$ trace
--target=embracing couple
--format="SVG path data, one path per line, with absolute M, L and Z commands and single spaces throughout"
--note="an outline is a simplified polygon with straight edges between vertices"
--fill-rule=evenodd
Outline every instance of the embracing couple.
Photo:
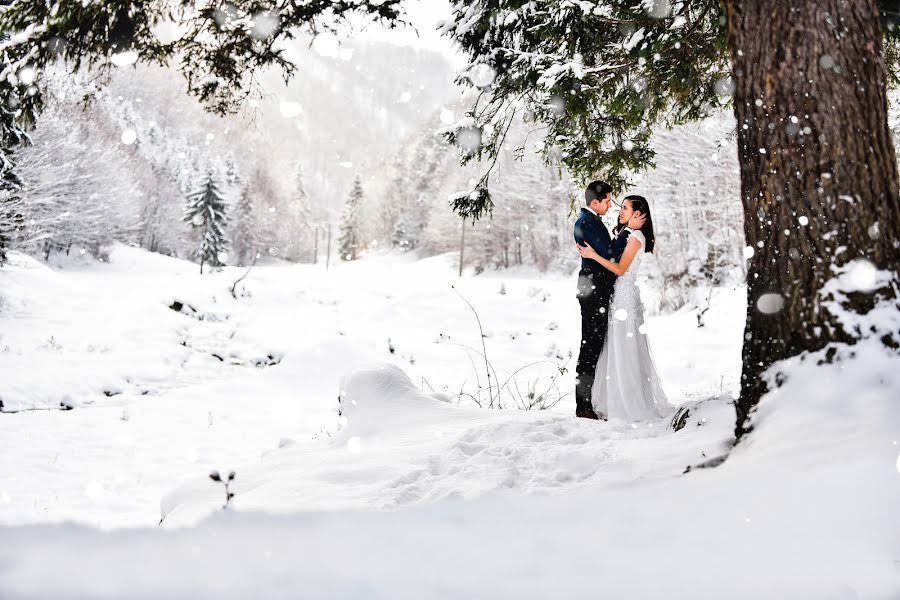
M 601 219 L 612 206 L 612 187 L 603 181 L 593 181 L 585 189 L 585 204 L 574 225 L 574 235 L 582 261 L 578 279 L 577 296 L 581 307 L 582 337 L 576 372 L 576 416 L 585 418 L 605 420 L 611 418 L 633 421 L 656 418 L 667 412 L 668 403 L 660 384 L 643 328 L 643 308 L 636 282 L 642 255 L 654 250 L 655 238 L 648 202 L 644 197 L 635 195 L 626 196 L 620 208 L 618 222 L 612 237 Z

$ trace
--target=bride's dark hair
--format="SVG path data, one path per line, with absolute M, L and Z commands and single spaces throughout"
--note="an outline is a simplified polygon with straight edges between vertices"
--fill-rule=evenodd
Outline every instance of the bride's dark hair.
M 637 195 L 629 195 L 623 199 L 631 202 L 633 210 L 641 213 L 646 216 L 646 222 L 640 229 L 646 238 L 645 252 L 653 252 L 655 245 L 655 237 L 652 218 L 649 207 L 649 203 L 643 196 Z M 627 224 L 620 223 L 614 229 L 615 233 L 620 232 Z

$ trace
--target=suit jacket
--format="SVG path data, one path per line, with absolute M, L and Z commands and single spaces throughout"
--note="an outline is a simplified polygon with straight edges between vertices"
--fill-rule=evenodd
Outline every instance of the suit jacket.
M 600 255 L 610 260 L 616 260 L 621 257 L 627 244 L 631 231 L 624 228 L 615 239 L 611 239 L 609 232 L 599 217 L 586 208 L 582 208 L 574 227 L 574 237 L 577 244 L 584 245 L 585 241 Z M 589 276 L 599 285 L 612 291 L 617 276 L 592 259 L 582 258 L 580 276 Z

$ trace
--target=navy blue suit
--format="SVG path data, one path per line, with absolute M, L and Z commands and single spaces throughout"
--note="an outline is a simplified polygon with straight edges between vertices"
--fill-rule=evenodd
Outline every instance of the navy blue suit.
M 577 295 L 581 309 L 582 319 L 582 340 L 576 370 L 576 411 L 591 408 L 591 395 L 597 363 L 604 345 L 608 327 L 607 314 L 615 283 L 616 275 L 592 259 L 583 258 L 579 273 Z M 613 240 L 599 216 L 583 207 L 574 227 L 575 242 L 583 246 L 586 241 L 600 255 L 610 260 L 616 260 L 621 257 L 631 232 L 625 229 Z

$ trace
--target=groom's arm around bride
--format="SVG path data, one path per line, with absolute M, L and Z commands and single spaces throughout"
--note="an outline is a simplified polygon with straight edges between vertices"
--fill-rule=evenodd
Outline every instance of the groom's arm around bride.
M 583 258 L 579 274 L 577 295 L 581 310 L 582 322 L 582 338 L 576 370 L 576 416 L 594 419 L 598 418 L 591 406 L 591 393 L 596 365 L 603 347 L 607 330 L 607 313 L 616 276 L 591 259 Z M 600 180 L 589 183 L 585 191 L 585 205 L 577 219 L 574 228 L 575 241 L 580 247 L 589 244 L 600 255 L 610 260 L 616 260 L 625 249 L 631 230 L 626 228 L 613 240 L 601 219 L 612 206 L 612 186 Z
M 603 182 L 593 182 L 586 188 L 586 206 L 582 208 L 574 227 L 574 239 L 579 246 L 591 245 L 600 256 L 615 261 L 622 255 L 627 244 L 628 239 L 633 230 L 630 226 L 623 229 L 616 238 L 611 237 L 601 217 L 607 213 L 612 204 L 610 186 Z M 582 270 L 587 272 L 601 274 L 608 271 L 602 268 L 594 260 L 582 259 Z

